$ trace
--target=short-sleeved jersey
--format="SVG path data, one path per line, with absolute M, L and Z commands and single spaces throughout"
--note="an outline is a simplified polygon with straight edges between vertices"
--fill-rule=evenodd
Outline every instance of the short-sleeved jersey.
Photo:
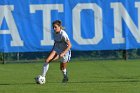
M 59 54 L 62 52 L 68 47 L 67 42 L 69 39 L 68 35 L 67 34 L 64 30 L 62 30 L 58 33 L 54 33 L 54 42 L 55 40 L 54 50 Z

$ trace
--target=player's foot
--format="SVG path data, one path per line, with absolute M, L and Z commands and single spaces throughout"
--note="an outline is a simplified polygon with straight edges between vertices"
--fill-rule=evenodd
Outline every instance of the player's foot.
M 65 76 L 62 81 L 62 83 L 67 83 L 68 82 L 68 78 L 69 77 Z

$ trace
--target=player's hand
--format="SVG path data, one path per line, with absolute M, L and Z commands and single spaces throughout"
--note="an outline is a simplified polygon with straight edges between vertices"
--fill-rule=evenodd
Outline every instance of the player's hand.
M 63 57 L 65 54 L 66 53 L 62 53 L 61 52 L 60 57 Z

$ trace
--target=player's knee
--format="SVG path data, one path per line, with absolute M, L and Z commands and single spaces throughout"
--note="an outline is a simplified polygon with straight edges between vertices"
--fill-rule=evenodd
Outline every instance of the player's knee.
M 50 59 L 45 59 L 45 62 L 48 63 L 50 62 Z

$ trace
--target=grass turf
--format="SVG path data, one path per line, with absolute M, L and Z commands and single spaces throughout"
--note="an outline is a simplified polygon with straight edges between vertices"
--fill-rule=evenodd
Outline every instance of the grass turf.
M 138 60 L 131 60 L 127 61 L 119 60 L 95 60 L 93 61 L 73 61 L 68 64 L 68 66 L 69 82 L 65 84 L 61 83 L 62 79 L 62 74 L 60 70 L 59 69 L 59 62 L 55 62 L 50 64 L 50 66 L 46 79 L 46 84 L 42 85 L 35 84 L 34 77 L 40 74 L 41 72 L 42 67 L 43 63 L 29 63 L 17 64 L 19 63 L 13 64 L 9 64 L 9 63 L 4 65 L 0 63 L 0 93 L 140 93 L 140 61 Z

